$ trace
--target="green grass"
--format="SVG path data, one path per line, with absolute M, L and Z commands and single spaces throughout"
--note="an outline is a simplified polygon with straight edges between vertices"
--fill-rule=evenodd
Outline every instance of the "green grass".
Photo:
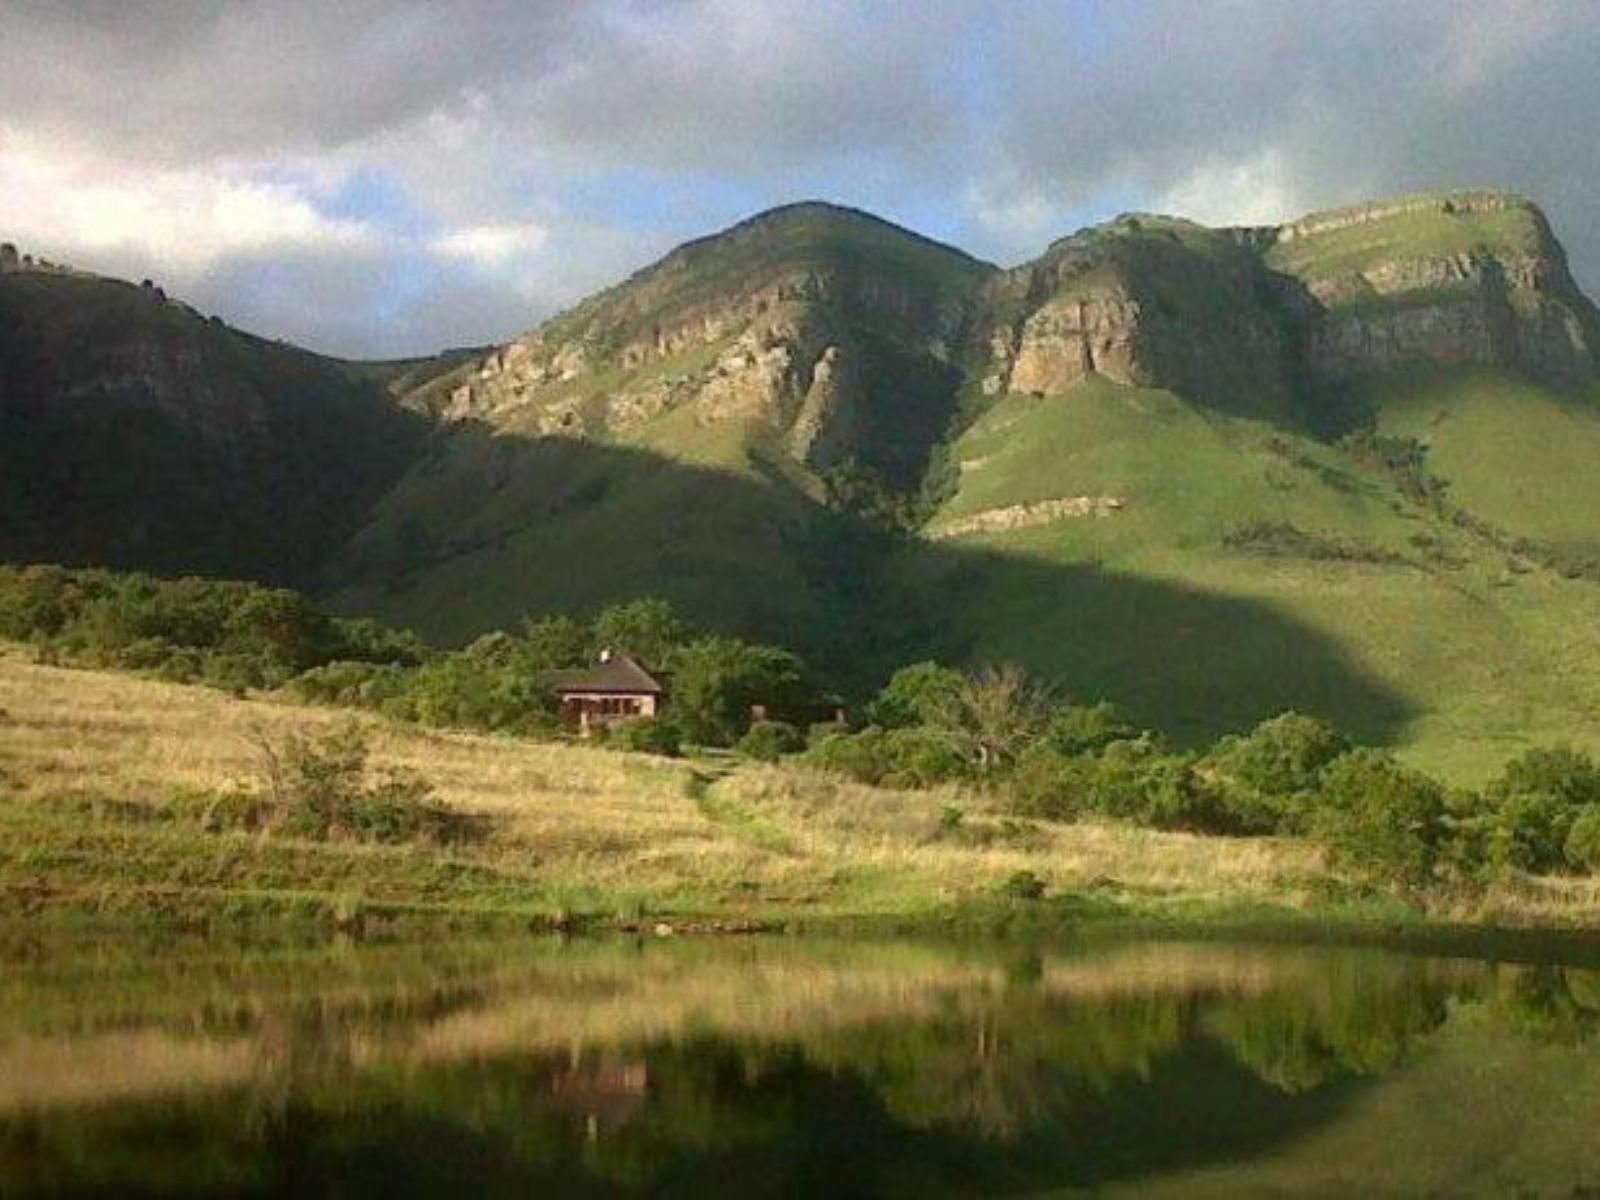
M 1362 398 L 1378 412 L 1379 426 L 1384 433 L 1415 438 L 1427 445 L 1429 470 L 1448 481 L 1450 501 L 1514 534 L 1579 552 L 1600 553 L 1600 489 L 1593 470 L 1600 457 L 1600 389 L 1592 385 L 1581 395 L 1563 395 L 1506 372 L 1479 369 L 1439 373 L 1406 373 L 1366 386 Z
M 1094 380 L 1062 397 L 1005 397 L 957 443 L 962 485 L 933 523 L 1053 497 L 1110 494 L 1125 505 L 1117 513 L 959 539 L 1040 563 L 1035 575 L 998 573 L 970 584 L 960 622 L 976 637 L 975 657 L 1023 661 L 1080 694 L 1110 696 L 1178 735 L 1209 736 L 1220 713 L 1238 726 L 1270 700 L 1322 713 L 1369 738 L 1390 741 L 1408 760 L 1465 783 L 1479 782 L 1521 747 L 1564 740 L 1600 749 L 1600 633 L 1593 618 L 1600 590 L 1536 565 L 1510 569 L 1506 551 L 1405 497 L 1382 472 L 1324 445 L 1254 422 L 1211 416 L 1167 393 L 1141 391 Z M 1578 465 L 1600 421 L 1550 394 L 1478 381 L 1447 380 L 1382 420 L 1384 429 L 1411 432 L 1419 412 L 1434 417 L 1446 396 L 1462 398 L 1431 431 L 1436 445 L 1458 423 L 1453 442 L 1439 447 L 1437 470 L 1452 478 L 1452 493 L 1487 518 L 1533 534 L 1578 536 L 1600 506 L 1600 489 Z M 1229 534 L 1264 520 L 1307 533 L 1306 544 L 1349 546 L 1379 562 L 1258 553 L 1225 544 Z M 1546 450 L 1558 464 L 1545 499 L 1529 494 Z M 1076 571 L 1070 586 L 1052 595 L 1037 586 L 1051 567 Z M 1138 587 L 1140 583 L 1188 588 L 1187 594 Z
M 1442 257 L 1478 248 L 1515 257 L 1536 253 L 1543 244 L 1544 232 L 1535 208 L 1524 202 L 1500 210 L 1466 213 L 1427 211 L 1401 213 L 1275 244 L 1266 257 L 1274 268 L 1314 281 L 1363 270 L 1390 261 Z

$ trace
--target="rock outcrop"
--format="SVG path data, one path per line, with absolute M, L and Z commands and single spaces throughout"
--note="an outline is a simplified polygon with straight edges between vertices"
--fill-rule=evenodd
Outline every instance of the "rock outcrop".
M 1047 524 L 1066 519 L 1103 518 L 1117 514 L 1125 508 L 1126 502 L 1120 497 L 1102 495 L 1058 498 L 985 510 L 938 525 L 929 530 L 929 536 L 935 540 L 942 540 L 980 533 L 1003 532 Z
M 1268 290 L 1257 257 L 1226 234 L 1167 218 L 1135 216 L 1059 241 L 1041 259 L 1006 273 L 986 286 L 981 302 L 988 365 L 982 382 L 984 392 L 1060 393 L 1090 373 L 1137 386 L 1173 388 L 1222 409 L 1264 416 L 1284 416 L 1290 393 L 1290 338 L 1276 311 L 1261 301 Z
M 1279 229 L 1266 256 L 1268 263 L 1302 285 L 1311 299 L 1306 337 L 1310 370 L 1326 378 L 1341 379 L 1409 364 L 1448 366 L 1470 364 L 1509 367 L 1562 389 L 1577 386 L 1595 375 L 1600 344 L 1600 318 L 1573 281 L 1562 249 L 1541 212 L 1529 200 L 1500 193 L 1469 192 L 1409 198 L 1313 215 Z
M 908 404 L 906 397 L 873 385 L 872 363 L 912 361 L 904 380 L 939 380 L 930 390 L 917 382 L 909 404 L 938 411 L 912 414 L 909 436 L 927 443 L 941 434 L 959 380 L 944 370 L 958 344 L 977 283 L 994 272 L 989 265 L 853 210 L 808 203 L 764 214 L 717 236 L 683 246 L 652 267 L 489 355 L 452 391 L 441 412 L 448 420 L 479 419 L 544 435 L 625 436 L 670 412 L 686 409 L 686 419 L 705 428 L 737 421 L 768 429 L 800 462 L 817 469 L 874 456 L 872 436 L 889 414 L 868 412 L 871 406 Z
M 1600 318 L 1571 278 L 1563 253 L 1541 212 L 1524 198 L 1466 191 L 1321 212 L 1280 227 L 1212 229 L 1174 218 L 1133 214 L 1060 240 L 1034 261 L 1004 272 L 858 212 L 813 203 L 776 210 L 674 251 L 654 265 L 479 360 L 432 409 L 449 420 L 479 420 L 537 435 L 629 439 L 669 414 L 705 430 L 735 422 L 763 431 L 799 463 L 820 472 L 847 461 L 874 463 L 908 486 L 947 427 L 958 393 L 1060 395 L 1091 374 L 1136 386 L 1167 388 L 1213 410 L 1297 425 L 1316 425 L 1318 396 L 1350 379 L 1411 364 L 1500 366 L 1567 389 L 1596 376 Z

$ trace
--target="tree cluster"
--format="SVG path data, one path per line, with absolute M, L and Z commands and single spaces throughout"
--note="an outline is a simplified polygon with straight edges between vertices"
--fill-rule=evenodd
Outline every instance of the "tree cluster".
M 1322 843 L 1336 863 L 1366 878 L 1407 891 L 1477 886 L 1508 873 L 1600 872 L 1600 765 L 1571 748 L 1531 749 L 1515 759 L 1482 791 L 1455 790 L 1373 748 L 1357 747 L 1325 720 L 1289 711 L 1201 750 L 1175 750 L 1158 732 L 1140 728 L 1113 705 L 1062 702 L 1015 666 L 965 673 L 933 663 L 919 663 L 897 672 L 866 710 L 869 725 L 857 731 L 832 730 L 814 738 L 804 758 L 812 765 L 876 786 L 923 787 L 955 781 L 990 789 L 1017 815 L 1065 822 L 1096 816 L 1154 828 L 1236 836 L 1301 835 Z

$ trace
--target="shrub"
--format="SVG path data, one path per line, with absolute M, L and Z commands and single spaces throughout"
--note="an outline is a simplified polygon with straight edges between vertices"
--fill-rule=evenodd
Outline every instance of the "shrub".
M 895 729 L 921 725 L 937 724 L 956 704 L 965 680 L 960 672 L 928 660 L 899 669 L 867 708 L 867 721 L 884 729 Z
M 1535 872 L 1555 871 L 1570 864 L 1565 847 L 1578 814 L 1600 803 L 1600 767 L 1588 756 L 1569 747 L 1535 748 L 1510 761 L 1485 792 L 1488 832 L 1487 856 L 1493 866 Z
M 1001 883 L 999 890 L 1004 895 L 1013 899 L 1028 901 L 1036 901 L 1043 898 L 1047 889 L 1045 881 L 1029 870 L 1017 870 Z
M 669 717 L 639 716 L 615 723 L 610 730 L 609 744 L 625 750 L 674 757 L 680 756 L 683 738 L 680 726 Z
M 1422 887 L 1432 879 L 1449 835 L 1444 792 L 1434 780 L 1398 765 L 1389 755 L 1362 748 L 1338 758 L 1324 771 L 1312 828 L 1319 839 L 1328 847 L 1335 861 L 1355 869 L 1376 880 L 1408 888 Z
M 781 756 L 799 752 L 805 748 L 805 742 L 797 729 L 788 723 L 776 721 L 759 721 L 754 723 L 738 742 L 736 747 L 742 755 L 765 762 L 776 762 Z
M 1135 738 L 1141 733 L 1114 704 L 1101 702 L 1091 706 L 1069 705 L 1055 711 L 1043 732 L 1043 739 L 1061 753 L 1069 755 L 1097 752 L 1115 742 Z
M 940 730 L 922 727 L 910 727 L 886 731 L 870 725 L 857 734 L 835 733 L 823 735 L 805 754 L 808 764 L 838 773 L 873 786 L 924 788 L 969 775 L 972 766 L 957 738 Z
M 879 785 L 888 773 L 889 767 L 884 745 L 884 732 L 876 727 L 870 726 L 856 734 L 842 733 L 828 734 L 817 741 L 806 753 L 806 761 L 817 768 L 848 776 L 860 782 L 871 785 Z
M 1240 831 L 1253 833 L 1302 832 L 1314 805 L 1323 770 L 1351 747 L 1329 722 L 1291 711 L 1261 722 L 1248 735 L 1224 737 L 1205 759 L 1204 770 L 1215 777 L 1221 789 L 1221 799 Z
M 806 745 L 808 749 L 815 746 L 824 738 L 838 734 L 847 734 L 851 731 L 849 725 L 841 721 L 831 720 L 811 724 L 807 730 L 806 739 Z
M 1490 819 L 1487 852 L 1490 863 L 1500 869 L 1508 868 L 1530 872 L 1544 872 L 1557 869 L 1566 863 L 1565 846 L 1576 811 L 1553 794 L 1538 792 L 1517 792 L 1500 800 Z
M 315 703 L 355 707 L 380 708 L 384 702 L 399 697 L 405 690 L 408 675 L 397 666 L 358 661 L 339 661 L 305 671 L 288 684 L 289 691 L 298 697 Z
M 376 781 L 368 783 L 368 744 L 359 726 L 350 725 L 319 738 L 289 737 L 281 747 L 259 737 L 265 785 L 261 812 L 254 817 L 267 828 L 314 840 L 351 840 L 377 842 L 423 841 L 444 844 L 472 839 L 484 830 L 480 822 L 445 806 L 434 795 L 432 786 L 417 773 L 396 768 L 379 773 Z
M 1579 810 L 1571 824 L 1564 848 L 1565 859 L 1574 869 L 1593 874 L 1600 871 L 1600 805 L 1591 805 Z
M 1517 793 L 1543 793 L 1554 797 L 1567 806 L 1576 807 L 1600 803 L 1600 767 L 1590 757 L 1567 746 L 1531 749 L 1507 763 L 1501 774 L 1485 791 L 1492 803 Z
M 1037 742 L 1024 753 L 1011 780 L 1013 805 L 1019 812 L 1059 820 L 1074 820 L 1091 813 L 1156 828 L 1224 832 L 1232 828 L 1214 789 L 1196 772 L 1188 758 L 1167 752 L 1158 739 L 1147 734 L 1109 744 L 1100 754 L 1066 754 L 1047 741 Z
M 893 730 L 884 735 L 881 745 L 884 767 L 883 784 L 896 787 L 927 788 L 941 783 L 966 777 L 970 772 L 970 764 L 957 743 L 948 735 L 936 729 L 913 727 Z

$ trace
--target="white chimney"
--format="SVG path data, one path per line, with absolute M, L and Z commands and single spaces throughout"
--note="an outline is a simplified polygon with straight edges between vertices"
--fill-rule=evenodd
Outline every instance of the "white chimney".
M 600 649 L 599 660 L 602 664 L 610 662 L 612 657 L 612 651 L 609 647 Z

